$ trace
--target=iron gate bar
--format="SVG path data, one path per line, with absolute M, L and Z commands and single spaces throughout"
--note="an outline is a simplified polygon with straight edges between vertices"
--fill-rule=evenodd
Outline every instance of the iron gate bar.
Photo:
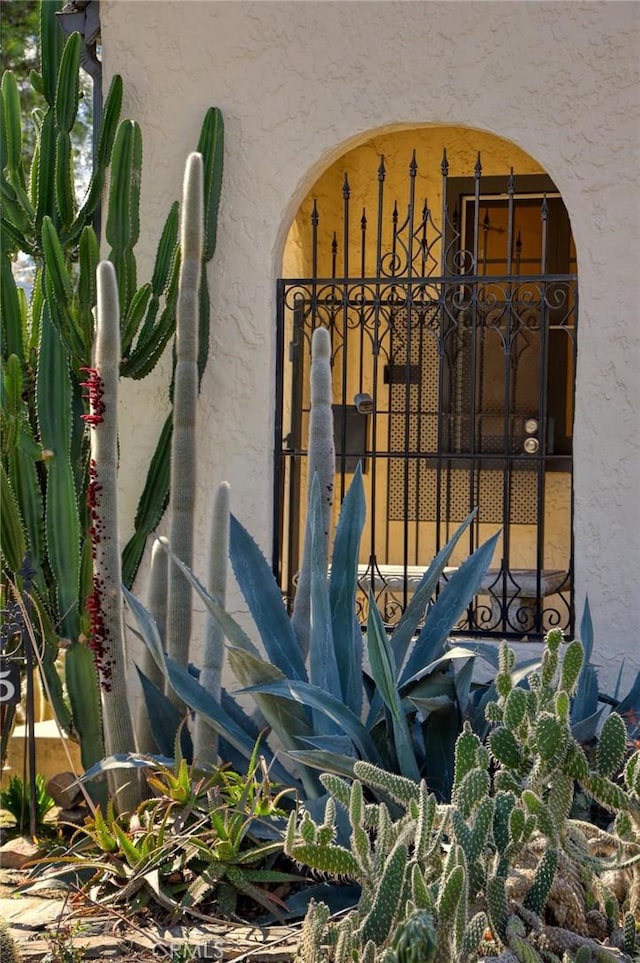
M 467 508 L 476 503 L 493 464 L 502 473 L 503 556 L 489 594 L 500 605 L 501 635 L 514 628 L 509 610 L 521 591 L 511 573 L 514 479 L 520 469 L 534 473 L 535 565 L 536 604 L 532 626 L 539 635 L 545 618 L 561 620 L 571 629 L 573 617 L 573 544 L 570 524 L 566 584 L 566 617 L 542 607 L 549 580 L 544 574 L 546 473 L 555 467 L 569 472 L 569 512 L 573 510 L 570 455 L 553 453 L 550 444 L 547 386 L 550 378 L 551 329 L 562 336 L 561 348 L 574 363 L 577 322 L 577 274 L 563 271 L 548 273 L 549 205 L 543 192 L 541 208 L 540 257 L 523 259 L 521 229 L 515 230 L 516 208 L 523 198 L 532 203 L 539 194 L 516 191 L 513 167 L 506 178 L 506 194 L 483 194 L 482 164 L 478 153 L 473 176 L 471 250 L 467 242 L 466 195 L 460 194 L 461 208 L 450 213 L 447 185 L 452 183 L 446 149 L 441 160 L 442 198 L 441 229 L 435 224 L 426 197 L 420 215 L 416 208 L 416 152 L 410 157 L 407 214 L 402 221 L 395 201 L 391 215 L 389 248 L 384 247 L 384 194 L 387 171 L 382 157 L 377 170 L 377 218 L 375 236 L 375 275 L 367 273 L 369 224 L 365 204 L 357 227 L 360 239 L 359 276 L 349 276 L 351 186 L 346 173 L 342 187 L 342 275 L 337 275 L 339 244 L 334 230 L 330 244 L 331 276 L 319 275 L 319 211 L 315 199 L 311 214 L 311 276 L 278 281 L 277 346 L 278 358 L 273 566 L 281 585 L 286 563 L 286 596 L 291 596 L 299 549 L 301 501 L 300 469 L 306 454 L 301 435 L 304 407 L 305 356 L 313 327 L 325 322 L 332 335 L 334 365 L 340 362 L 339 474 L 341 498 L 346 490 L 347 463 L 354 455 L 347 447 L 347 413 L 349 385 L 361 392 L 369 382 L 373 395 L 369 448 L 359 453 L 371 461 L 368 569 L 374 577 L 391 553 L 392 467 L 398 463 L 402 486 L 401 551 L 404 576 L 401 605 L 408 603 L 410 555 L 423 557 L 427 518 L 423 504 L 423 469 L 434 473 L 433 549 L 424 558 L 425 566 L 450 535 L 455 522 L 456 471 L 467 471 Z M 541 442 L 538 454 L 523 455 L 520 445 L 523 420 L 522 354 L 536 348 L 536 414 Z M 495 348 L 492 338 L 503 346 L 496 362 L 503 373 L 501 414 L 485 402 L 486 377 L 491 377 L 486 352 Z M 505 258 L 491 256 L 489 204 L 506 204 L 506 229 L 494 228 L 507 236 Z M 284 437 L 284 376 L 286 327 L 291 326 L 291 425 Z M 395 369 L 404 370 L 401 449 L 391 432 L 400 412 L 394 398 Z M 437 361 L 435 410 L 427 396 L 424 376 L 415 377 L 432 363 L 426 347 Z M 386 463 L 384 543 L 378 542 L 380 466 Z M 478 604 L 469 608 L 467 631 L 487 633 L 487 618 L 477 620 Z M 483 520 L 483 505 L 468 536 L 469 552 L 478 544 Z M 281 538 L 285 498 L 288 502 L 288 559 L 282 553 Z M 381 405 L 381 357 L 388 358 L 387 405 Z M 488 447 L 496 418 L 502 421 L 500 448 Z M 565 386 L 564 402 L 572 420 L 574 382 Z M 540 272 L 519 274 L 525 263 L 540 264 Z M 435 424 L 435 443 L 429 440 L 427 416 Z M 380 447 L 380 428 L 386 429 L 386 446 Z M 505 271 L 489 273 L 502 263 Z

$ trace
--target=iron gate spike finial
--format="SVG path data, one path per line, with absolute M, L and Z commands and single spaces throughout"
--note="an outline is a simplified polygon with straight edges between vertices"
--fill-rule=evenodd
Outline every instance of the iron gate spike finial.
M 314 200 L 313 207 L 311 215 L 311 223 L 313 226 L 317 226 L 319 222 L 319 214 L 317 204 L 317 200 L 315 197 Z
M 546 192 L 544 193 L 541 208 L 541 220 L 545 221 L 548 219 L 548 215 L 549 211 Z
M 443 152 L 441 164 L 441 172 L 443 177 L 447 177 L 449 170 L 449 165 L 446 148 L 443 148 Z
M 343 198 L 346 200 L 350 198 L 351 191 L 348 179 L 347 173 L 345 172 L 343 187 Z
M 411 161 L 409 167 L 410 176 L 415 177 L 417 173 L 418 167 L 416 157 L 416 151 L 414 148 L 412 155 Z
M 378 169 L 378 181 L 384 181 L 386 176 L 386 171 L 384 159 L 384 155 L 380 155 L 380 163 Z
M 366 207 L 363 207 L 363 211 L 361 219 L 361 228 L 363 232 L 366 231 L 367 226 Z
M 509 195 L 513 195 L 515 192 L 515 185 L 514 170 L 511 166 L 510 173 L 508 179 L 507 186 L 507 190 Z
M 395 201 L 393 210 L 392 215 L 393 224 L 397 226 L 398 219 L 399 213 L 398 215 L 398 210 L 397 201 Z
M 478 150 L 477 155 L 476 163 L 474 169 L 474 174 L 477 179 L 480 178 L 482 171 L 481 154 Z

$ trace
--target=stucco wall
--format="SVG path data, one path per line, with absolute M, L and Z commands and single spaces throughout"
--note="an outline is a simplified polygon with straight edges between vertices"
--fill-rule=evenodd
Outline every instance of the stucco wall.
M 383 129 L 424 124 L 453 124 L 484 129 L 513 141 L 542 165 L 560 189 L 570 214 L 577 247 L 580 282 L 580 322 L 575 431 L 575 530 L 578 612 L 588 591 L 606 682 L 627 659 L 627 680 L 640 664 L 640 609 L 635 598 L 640 562 L 640 516 L 636 484 L 640 475 L 638 301 L 640 172 L 637 67 L 639 5 L 630 3 L 358 2 L 101 2 L 101 12 L 106 83 L 114 71 L 125 77 L 125 111 L 142 124 L 145 150 L 142 209 L 144 254 L 150 259 L 170 200 L 179 194 L 184 157 L 194 146 L 205 107 L 216 103 L 223 111 L 226 125 L 225 178 L 216 254 L 211 269 L 213 351 L 202 389 L 197 528 L 204 530 L 210 491 L 222 476 L 231 482 L 234 509 L 266 548 L 270 549 L 275 291 L 286 236 L 297 207 L 318 174 L 343 151 Z M 129 389 L 123 403 L 136 421 L 123 438 L 123 537 L 134 511 L 137 492 L 163 418 L 163 380 Z M 201 567 L 205 552 L 203 544 L 195 567 Z

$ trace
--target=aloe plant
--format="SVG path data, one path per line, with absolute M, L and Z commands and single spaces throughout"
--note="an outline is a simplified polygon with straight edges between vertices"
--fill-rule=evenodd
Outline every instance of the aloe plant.
M 2 335 L 2 540 L 3 576 L 21 587 L 19 573 L 26 553 L 36 571 L 32 593 L 38 614 L 34 627 L 42 637 L 47 690 L 60 723 L 79 738 L 85 767 L 104 755 L 97 674 L 85 640 L 90 634 L 86 604 L 91 592 L 88 449 L 81 415 L 87 411 L 82 395 L 83 368 L 91 366 L 98 243 L 92 224 L 110 170 L 105 234 L 118 280 L 121 322 L 121 375 L 141 379 L 153 368 L 174 334 L 179 270 L 178 205 L 174 204 L 164 225 L 150 282 L 138 284 L 136 258 L 142 145 L 139 124 L 121 119 L 122 79 L 114 76 L 105 103 L 93 174 L 84 199 L 78 204 L 75 195 L 75 158 L 70 136 L 79 100 L 80 35 L 74 34 L 64 43 L 55 15 L 60 3 L 41 3 L 42 73 L 31 78 L 40 107 L 35 111 L 36 145 L 29 171 L 24 168 L 23 129 L 30 121 L 21 116 L 16 77 L 9 71 L 3 74 L 0 101 L 0 188 L 2 195 L 0 319 Z M 168 502 L 169 460 L 173 418 L 170 414 L 161 434 L 140 501 L 133 536 L 123 553 L 123 579 L 131 585 L 149 532 L 156 526 Z M 213 107 L 205 117 L 198 145 L 204 157 L 204 264 L 213 256 L 222 170 L 222 117 Z M 199 354 L 198 373 L 202 375 L 208 351 L 209 301 L 205 271 L 198 297 Z M 29 300 L 15 282 L 11 264 L 18 253 L 34 259 L 35 279 Z M 61 639 L 65 649 L 65 672 L 70 708 L 66 704 L 55 664 Z
M 49 879 L 61 877 L 73 883 L 86 884 L 88 870 L 92 876 L 87 886 L 102 905 L 125 907 L 128 913 L 154 904 L 170 912 L 175 921 L 208 912 L 237 918 L 239 898 L 245 898 L 261 909 L 278 914 L 284 905 L 276 889 L 300 878 L 274 864 L 284 845 L 279 831 L 290 791 L 274 783 L 262 769 L 258 741 L 247 765 L 238 774 L 220 767 L 213 772 L 190 766 L 178 755 L 171 766 L 150 759 L 142 760 L 152 798 L 141 802 L 134 813 L 117 815 L 111 803 L 103 811 L 99 806 L 91 818 L 77 831 L 63 857 L 53 854 L 38 863 L 38 876 Z

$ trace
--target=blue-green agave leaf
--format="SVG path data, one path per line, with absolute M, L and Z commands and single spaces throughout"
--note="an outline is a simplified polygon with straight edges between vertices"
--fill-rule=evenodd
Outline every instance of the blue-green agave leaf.
M 291 703 L 290 699 L 257 693 L 253 694 L 257 705 L 265 719 L 278 736 L 285 747 L 290 748 L 296 745 L 299 737 L 312 734 L 309 718 L 304 706 Z M 244 687 L 261 685 L 282 681 L 285 677 L 277 667 L 263 660 L 260 656 L 232 646 L 227 645 L 229 663 L 237 679 Z
M 207 590 L 187 565 L 172 552 L 167 539 L 162 537 L 157 540 L 171 559 L 173 564 L 178 566 L 204 603 L 209 613 L 221 628 L 227 640 L 233 645 L 259 657 L 259 651 L 241 627 L 225 610 Z
M 396 687 L 396 668 L 393 655 L 380 614 L 377 608 L 372 592 L 370 591 L 367 632 L 368 653 L 372 675 L 378 691 L 390 713 L 395 747 L 400 773 L 408 778 L 419 780 L 419 772 L 406 718 L 400 697 Z
M 356 715 L 360 715 L 362 707 L 362 659 L 363 651 L 362 632 L 358 621 L 355 617 L 355 599 L 358 586 L 357 575 L 360 542 L 365 518 L 365 503 L 361 466 L 358 462 L 351 484 L 343 501 L 335 534 L 332 557 L 329 595 L 335 653 L 344 702 Z
M 407 694 L 413 695 L 413 690 L 407 689 L 414 684 L 426 678 L 436 671 L 441 671 L 446 667 L 448 662 L 463 659 L 473 659 L 476 654 L 473 648 L 460 645 L 445 649 L 444 653 L 432 662 L 423 667 L 412 676 L 402 683 L 402 689 L 408 691 Z
M 593 646 L 593 628 L 588 600 L 586 599 L 580 629 L 580 637 L 584 650 L 584 660 L 579 677 L 575 695 L 572 701 L 571 710 L 571 723 L 576 725 L 597 713 L 599 700 L 599 686 L 597 670 L 590 660 Z
M 576 741 L 582 744 L 588 743 L 595 738 L 600 727 L 601 719 L 606 707 L 603 705 L 596 711 L 590 715 L 580 719 L 571 725 L 571 734 Z
M 350 755 L 318 749 L 319 750 L 292 750 L 287 753 L 297 763 L 322 772 L 328 772 L 354 779 L 354 764 L 357 758 Z
M 586 597 L 580 627 L 580 637 L 584 650 L 584 665 L 588 664 L 591 658 L 593 647 L 594 637 L 592 620 L 588 598 Z
M 633 726 L 635 733 L 640 717 L 640 672 L 638 672 L 632 687 L 629 692 L 619 703 L 614 710 L 623 717 L 627 723 L 629 727 Z
M 424 616 L 426 607 L 440 581 L 446 566 L 458 542 L 473 520 L 476 514 L 475 509 L 459 527 L 449 541 L 438 553 L 425 572 L 405 611 L 398 622 L 392 636 L 392 642 L 398 670 L 403 666 L 406 654 L 419 622 Z
M 356 759 L 352 740 L 347 736 L 343 735 L 328 735 L 326 736 L 313 736 L 301 738 L 297 741 L 307 744 L 315 749 L 327 751 L 333 753 L 338 753 Z
M 170 758 L 173 754 L 176 735 L 181 726 L 183 719 L 178 709 L 171 701 L 144 673 L 136 664 L 150 723 L 150 730 L 158 751 L 162 755 Z M 180 739 L 182 755 L 190 763 L 193 758 L 193 747 L 190 734 L 186 727 L 182 726 L 180 733 Z
M 496 532 L 489 540 L 482 545 L 453 572 L 449 580 L 444 586 L 436 602 L 429 611 L 425 624 L 417 639 L 400 679 L 402 684 L 416 675 L 425 665 L 443 656 L 446 641 L 461 616 L 481 587 L 482 581 L 489 567 L 500 532 Z
M 231 717 L 223 710 L 221 706 L 199 683 L 188 671 L 184 669 L 168 656 L 165 656 L 166 671 L 169 682 L 176 693 L 183 702 L 198 713 L 221 735 L 248 759 L 251 759 L 254 748 L 254 743 L 241 726 L 237 725 Z
M 169 767 L 173 765 L 173 757 L 149 756 L 133 753 L 121 753 L 109 756 L 90 767 L 80 776 L 78 781 L 84 783 L 103 775 L 107 772 L 119 769 L 153 769 L 162 766 Z
M 307 675 L 301 650 L 285 608 L 278 585 L 266 560 L 252 537 L 232 513 L 230 520 L 230 558 L 236 579 L 256 625 L 268 657 L 284 674 L 288 679 L 306 681 Z
M 430 791 L 434 792 L 438 799 L 445 802 L 450 800 L 454 774 L 454 755 L 455 745 L 460 729 L 460 718 L 457 705 L 443 705 L 440 710 L 431 712 L 422 727 L 423 733 L 426 763 L 426 770 L 422 774 Z
M 319 709 L 340 724 L 344 733 L 350 737 L 363 758 L 379 764 L 379 754 L 374 742 L 367 730 L 349 708 L 329 694 L 303 681 L 284 679 L 284 680 L 266 685 L 250 687 L 239 691 L 269 693 L 300 702 L 310 707 Z
M 141 638 L 147 646 L 156 664 L 162 673 L 166 676 L 165 658 L 159 631 L 155 621 L 143 604 L 123 585 L 122 590 L 127 604 L 135 619 Z

